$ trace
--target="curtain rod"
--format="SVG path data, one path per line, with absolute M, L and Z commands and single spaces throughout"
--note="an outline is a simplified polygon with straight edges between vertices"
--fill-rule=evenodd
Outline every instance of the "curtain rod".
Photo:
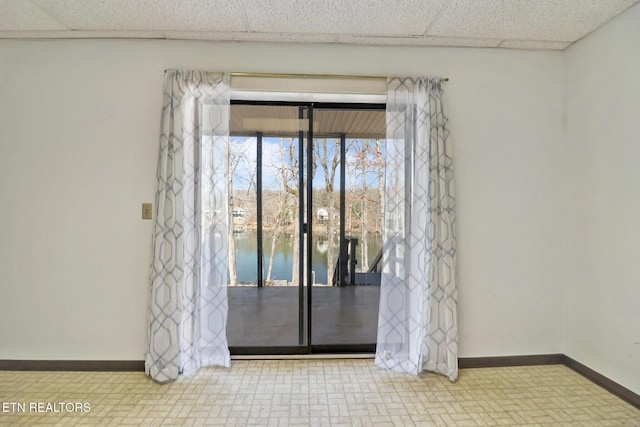
M 254 77 L 277 78 L 299 78 L 332 79 L 342 79 L 365 80 L 385 80 L 388 78 L 384 76 L 349 75 L 314 74 L 298 74 L 276 73 L 259 73 L 237 72 L 228 73 L 233 77 Z M 450 79 L 446 77 L 441 80 L 447 83 Z M 164 69 L 165 73 L 171 69 Z
M 387 77 L 383 76 L 350 75 L 313 74 L 299 74 L 277 73 L 260 73 L 238 72 L 232 72 L 229 74 L 233 77 L 255 77 L 278 78 L 300 78 L 323 79 L 343 79 L 366 80 L 387 80 Z M 450 78 L 442 78 L 443 82 L 448 82 Z

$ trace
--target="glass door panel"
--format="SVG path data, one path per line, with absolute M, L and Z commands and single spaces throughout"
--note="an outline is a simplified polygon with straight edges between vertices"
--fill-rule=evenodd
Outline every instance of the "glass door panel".
M 379 257 L 382 247 L 383 178 L 384 164 L 385 110 L 323 109 L 315 107 L 314 112 L 314 135 L 313 144 L 315 167 L 313 179 L 313 236 L 315 250 L 312 257 L 315 280 L 312 295 L 312 346 L 339 348 L 373 348 L 376 342 L 379 296 Z
M 231 147 L 229 155 L 231 178 L 230 207 L 233 213 L 233 240 L 230 251 L 229 317 L 227 331 L 229 346 L 238 349 L 255 349 L 251 353 L 259 353 L 264 349 L 307 346 L 306 333 L 304 287 L 304 243 L 300 243 L 304 203 L 304 178 L 301 159 L 304 159 L 304 123 L 300 120 L 301 106 L 237 105 L 231 105 Z

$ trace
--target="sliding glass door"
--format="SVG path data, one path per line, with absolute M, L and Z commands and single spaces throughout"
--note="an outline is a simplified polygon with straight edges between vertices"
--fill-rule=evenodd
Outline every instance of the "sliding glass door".
M 380 282 L 378 270 L 382 247 L 382 205 L 384 161 L 385 111 L 377 105 L 316 105 L 314 111 L 314 130 L 313 148 L 316 171 L 313 177 L 313 192 L 311 208 L 314 213 L 314 239 L 322 254 L 314 265 L 318 279 L 312 293 L 311 326 L 313 347 L 315 351 L 374 351 L 376 341 Z
M 229 207 L 233 217 L 230 256 L 228 343 L 234 354 L 286 354 L 325 351 L 374 351 L 379 291 L 379 255 L 381 248 L 381 199 L 384 150 L 384 105 L 342 105 L 244 102 L 231 105 L 230 192 Z
M 231 108 L 231 135 L 229 159 L 230 169 L 230 208 L 233 214 L 233 233 L 230 251 L 229 317 L 227 333 L 230 347 L 246 353 L 294 352 L 307 347 L 305 267 L 304 222 L 305 210 L 304 171 L 308 108 L 304 106 L 235 104 Z

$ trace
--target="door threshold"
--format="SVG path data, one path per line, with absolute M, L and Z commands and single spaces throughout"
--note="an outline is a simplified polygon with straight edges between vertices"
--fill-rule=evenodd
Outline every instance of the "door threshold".
M 352 353 L 354 354 L 303 354 L 281 355 L 232 355 L 230 360 L 298 360 L 321 359 L 375 359 L 375 354 Z

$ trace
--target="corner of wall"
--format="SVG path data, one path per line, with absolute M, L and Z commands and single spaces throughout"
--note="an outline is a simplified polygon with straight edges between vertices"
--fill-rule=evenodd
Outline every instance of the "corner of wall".
M 563 124 L 565 177 L 563 257 L 563 351 L 568 356 L 637 393 L 640 393 L 640 314 L 637 310 L 640 290 L 637 286 L 640 276 L 637 260 L 640 254 L 635 237 L 638 233 L 637 216 L 640 211 L 640 200 L 636 197 L 640 176 L 637 164 L 640 160 L 640 151 L 637 147 L 637 136 L 640 132 L 636 111 L 640 110 L 640 85 L 637 80 L 640 70 L 640 56 L 636 53 L 640 40 L 640 2 L 611 21 L 566 49 L 563 54 L 565 81 Z

